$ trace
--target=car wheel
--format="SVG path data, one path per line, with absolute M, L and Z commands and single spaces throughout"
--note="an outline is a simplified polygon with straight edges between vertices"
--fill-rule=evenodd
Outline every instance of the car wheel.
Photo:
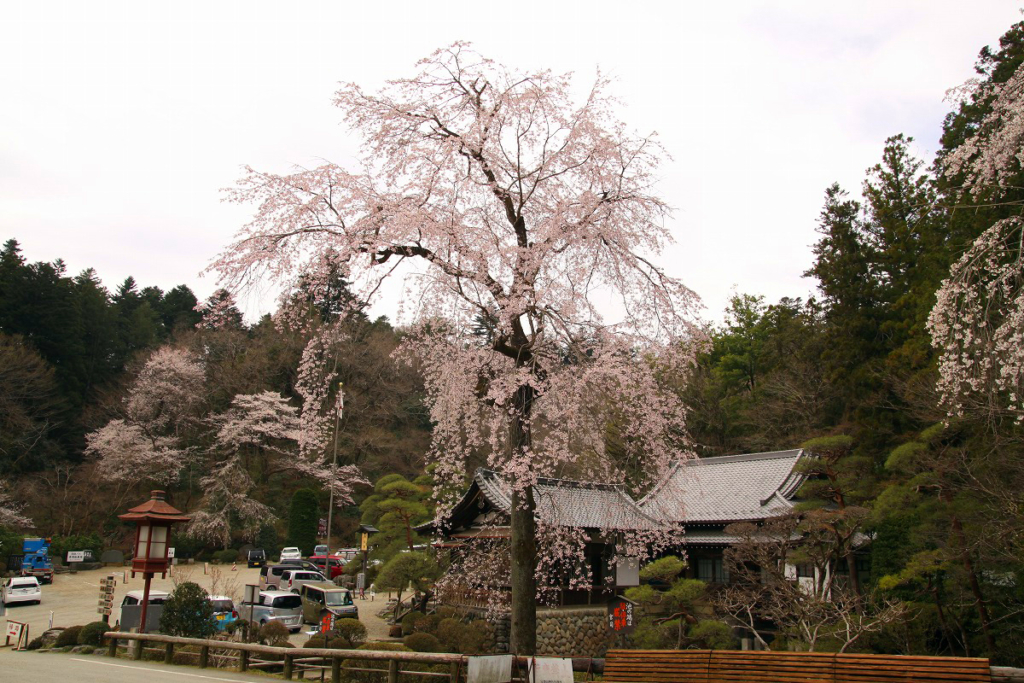
M 299 590 L 295 589 L 292 589 L 292 593 L 297 595 L 299 594 Z

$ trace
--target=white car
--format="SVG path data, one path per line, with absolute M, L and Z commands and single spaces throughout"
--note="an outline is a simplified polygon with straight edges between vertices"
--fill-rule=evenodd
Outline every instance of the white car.
M 18 602 L 25 602 L 39 604 L 41 603 L 41 590 L 39 580 L 33 576 L 31 577 L 15 577 L 8 579 L 0 590 L 0 601 L 6 605 Z
M 301 552 L 298 547 L 286 547 L 281 550 L 280 560 L 301 560 L 302 558 Z

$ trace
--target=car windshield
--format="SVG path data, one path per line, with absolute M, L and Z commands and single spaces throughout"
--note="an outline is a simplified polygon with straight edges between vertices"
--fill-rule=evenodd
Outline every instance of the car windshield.
M 214 612 L 231 612 L 234 608 L 232 600 L 211 600 Z
M 351 595 L 348 591 L 330 591 L 325 593 L 326 600 L 326 604 L 332 606 L 345 606 L 352 605 L 353 601 Z
M 301 607 L 301 598 L 296 595 L 290 595 L 273 598 L 272 607 L 280 609 L 295 609 Z

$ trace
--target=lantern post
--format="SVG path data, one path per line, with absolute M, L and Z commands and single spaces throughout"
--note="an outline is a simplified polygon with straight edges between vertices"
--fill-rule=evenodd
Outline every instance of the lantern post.
M 144 590 L 140 620 L 139 632 L 145 634 L 151 579 L 158 572 L 165 579 L 169 561 L 167 553 L 170 545 L 170 529 L 174 523 L 190 521 L 191 518 L 167 503 L 165 499 L 165 492 L 161 490 L 153 490 L 149 501 L 130 509 L 126 514 L 119 515 L 119 519 L 136 523 L 136 532 L 131 570 L 133 579 L 138 571 L 144 578 Z

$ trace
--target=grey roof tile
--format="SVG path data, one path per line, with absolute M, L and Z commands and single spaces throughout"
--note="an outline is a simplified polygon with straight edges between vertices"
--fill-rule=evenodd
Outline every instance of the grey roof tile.
M 704 458 L 677 462 L 666 478 L 638 504 L 648 515 L 667 521 L 690 523 L 708 523 L 763 519 L 793 508 L 790 501 L 805 477 L 793 469 L 802 454 L 801 449 L 775 452 Z
M 537 517 L 544 523 L 570 527 L 623 530 L 650 530 L 663 528 L 664 524 L 643 512 L 621 485 L 584 482 L 560 479 L 539 478 L 535 490 Z M 497 507 L 507 513 L 511 511 L 511 490 L 507 482 L 492 470 L 479 469 L 476 474 L 475 479 L 483 494 Z

